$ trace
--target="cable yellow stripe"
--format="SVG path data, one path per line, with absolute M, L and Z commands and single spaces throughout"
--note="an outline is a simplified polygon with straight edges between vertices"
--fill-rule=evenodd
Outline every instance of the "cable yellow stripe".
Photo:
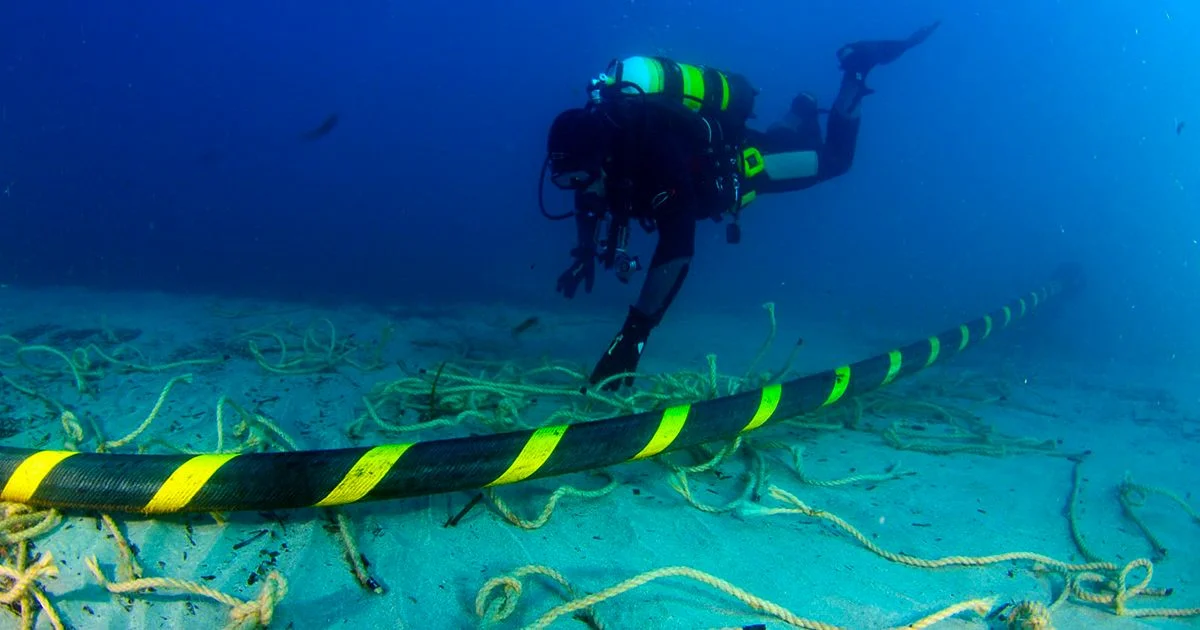
M 1003 307 L 1004 319 L 1004 327 L 1007 327 L 1011 322 L 1012 316 L 1011 309 L 1007 306 Z
M 364 453 L 330 493 L 315 505 L 322 506 L 343 505 L 359 501 L 377 485 L 412 444 L 393 444 L 374 447 Z
M 569 427 L 566 425 L 556 425 L 539 429 L 535 431 L 509 468 L 499 477 L 486 486 L 502 485 L 521 481 L 526 479 L 536 472 L 547 460 L 554 451 Z
M 849 384 L 851 376 L 851 369 L 849 365 L 839 367 L 835 371 L 835 379 L 830 393 L 822 406 L 827 406 L 835 403 L 843 396 Z
M 961 341 L 958 350 L 960 352 L 964 350 L 969 343 L 970 339 L 970 334 L 968 326 L 964 324 L 965 325 L 960 325 Z
M 18 503 L 27 503 L 32 497 L 44 479 L 60 462 L 78 453 L 72 451 L 38 451 L 28 456 L 18 465 L 9 478 L 0 494 L 0 500 Z
M 187 506 L 192 499 L 218 469 L 238 455 L 234 454 L 204 454 L 192 457 L 177 468 L 166 480 L 142 511 L 146 513 L 171 513 L 176 512 Z
M 632 459 L 637 460 L 657 455 L 666 449 L 677 438 L 685 423 L 690 410 L 690 404 L 671 406 L 665 410 L 654 435 L 646 446 L 636 455 Z
M 893 350 L 889 352 L 889 366 L 888 371 L 881 385 L 886 385 L 892 382 L 896 377 L 902 367 L 903 360 L 902 353 L 898 350 Z
M 781 397 L 781 385 L 776 384 L 766 386 L 762 390 L 760 403 L 754 416 L 751 420 L 742 430 L 742 432 L 750 431 L 760 427 L 768 421 L 776 410 Z
M 1019 317 L 1023 317 L 1026 315 L 1027 309 L 1026 301 L 1022 297 L 1019 301 L 1021 307 Z
M 992 331 L 993 327 L 993 323 L 992 319 L 989 314 L 984 316 L 985 325 L 985 329 L 984 333 L 980 339 L 987 339 Z
M 1037 291 L 1031 292 L 1033 308 L 1039 307 L 1039 295 Z
M 930 348 L 930 355 L 924 367 L 930 367 L 937 359 L 940 353 L 940 339 L 935 336 L 929 338 Z

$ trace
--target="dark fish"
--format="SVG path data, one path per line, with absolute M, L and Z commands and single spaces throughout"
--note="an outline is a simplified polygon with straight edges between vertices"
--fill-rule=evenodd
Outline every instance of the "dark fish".
M 1180 135 L 1186 124 L 1186 121 L 1178 121 L 1175 128 L 1177 136 L 1178 135 Z
M 318 126 L 300 135 L 301 140 L 308 141 L 314 141 L 330 133 L 336 126 L 339 120 L 337 114 L 331 114 Z
M 533 327 L 539 323 L 539 318 L 535 316 L 532 316 L 523 321 L 512 329 L 513 336 L 516 337 Z

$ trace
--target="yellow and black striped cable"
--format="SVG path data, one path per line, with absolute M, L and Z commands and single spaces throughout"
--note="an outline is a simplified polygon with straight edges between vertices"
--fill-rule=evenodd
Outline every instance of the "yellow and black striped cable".
M 602 468 L 716 440 L 729 439 L 776 419 L 797 416 L 882 386 L 934 364 L 939 359 L 956 354 L 1022 318 L 1060 292 L 1064 284 L 1055 282 L 990 314 L 937 335 L 852 364 L 728 397 L 629 416 L 491 435 L 343 449 L 265 453 L 181 455 L 108 454 L 0 448 L 0 500 L 39 506 L 153 514 L 263 510 L 335 505 L 409 497 L 515 483 L 525 480 Z

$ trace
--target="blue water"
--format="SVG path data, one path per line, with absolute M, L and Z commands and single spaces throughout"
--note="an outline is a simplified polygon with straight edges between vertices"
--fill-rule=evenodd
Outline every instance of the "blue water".
M 856 164 L 848 175 L 811 190 L 760 201 L 746 219 L 744 244 L 727 247 L 721 226 L 701 225 L 696 266 L 677 308 L 720 301 L 795 300 L 797 308 L 826 293 L 918 317 L 930 304 L 976 311 L 1041 282 L 1060 261 L 1079 261 L 1089 277 L 1087 347 L 1151 361 L 1200 352 L 1194 334 L 1200 223 L 1194 212 L 1200 179 L 1200 94 L 1193 65 L 1200 16 L 1185 2 L 878 2 L 847 5 L 784 2 L 406 3 L 152 3 L 19 2 L 7 6 L 0 43 L 0 184 L 0 281 L 16 285 L 63 285 L 357 300 L 496 298 L 554 301 L 553 280 L 566 264 L 572 228 L 543 221 L 535 211 L 534 186 L 549 122 L 556 112 L 581 103 L 583 83 L 614 57 L 650 51 L 742 72 L 763 89 L 756 109 L 764 125 L 780 116 L 794 93 L 810 89 L 828 103 L 837 89 L 836 47 L 854 39 L 898 37 L 935 18 L 944 24 L 927 44 L 872 74 Z M 605 276 L 592 303 L 631 301 L 633 291 Z M 333 133 L 315 143 L 297 139 L 333 112 L 341 118 Z M 551 194 L 551 207 L 566 207 L 566 198 Z M 1176 119 L 1195 121 L 1176 136 Z
M 918 0 L 800 1 L 396 2 L 46 2 L 8 2 L 0 13 L 0 274 L 5 326 L 29 330 L 41 323 L 91 328 L 95 309 L 127 326 L 165 334 L 167 340 L 203 343 L 216 334 L 198 319 L 209 299 L 256 309 L 269 300 L 293 300 L 310 315 L 377 331 L 385 313 L 399 321 L 404 356 L 430 370 L 454 348 L 498 331 L 503 351 L 519 347 L 510 327 L 528 312 L 570 314 L 539 342 L 581 365 L 594 361 L 638 290 L 601 272 L 595 291 L 566 302 L 553 288 L 568 262 L 575 228 L 541 218 L 535 192 L 548 126 L 558 112 L 584 103 L 584 85 L 613 58 L 650 53 L 745 74 L 760 88 L 754 125 L 764 128 L 783 114 L 797 91 L 813 91 L 827 107 L 838 89 L 837 47 L 854 40 L 898 38 L 936 19 L 943 24 L 926 43 L 871 73 L 855 164 L 846 175 L 806 191 L 760 198 L 744 215 L 742 243 L 726 244 L 724 225 L 700 224 L 692 272 L 642 365 L 707 369 L 700 357 L 712 347 L 756 349 L 766 326 L 759 303 L 776 302 L 785 333 L 834 330 L 846 337 L 811 343 L 821 355 L 849 361 L 942 330 L 1043 286 L 1064 262 L 1079 265 L 1087 286 L 965 364 L 1029 405 L 1008 418 L 1001 404 L 981 404 L 987 423 L 1016 417 L 1014 433 L 1067 441 L 1062 450 L 1097 448 L 1108 468 L 1095 465 L 1094 499 L 1113 509 L 1090 515 L 1092 536 L 1106 526 L 1135 537 L 1110 500 L 1127 466 L 1148 483 L 1190 491 L 1200 359 L 1200 73 L 1200 6 L 1184 1 Z M 398 592 L 413 580 L 409 601 L 396 597 L 403 618 L 427 622 L 430 608 L 467 618 L 475 582 L 523 563 L 557 560 L 579 573 L 605 558 L 617 558 L 620 571 L 584 573 L 592 590 L 643 569 L 692 561 L 694 540 L 715 546 L 701 561 L 790 604 L 805 603 L 808 581 L 836 590 L 835 580 L 768 574 L 744 556 L 775 563 L 779 539 L 728 518 L 724 535 L 672 503 L 648 509 L 621 489 L 621 511 L 559 514 L 545 545 L 490 531 L 470 545 L 408 503 L 365 508 L 354 515 L 395 525 L 382 540 L 360 517 L 363 546 Z M 959 459 L 914 454 L 913 468 L 952 482 L 913 491 L 955 535 L 936 549 L 924 530 L 885 529 L 884 511 L 910 522 L 908 494 L 877 512 L 871 487 L 835 506 L 857 524 L 882 530 L 889 550 L 920 544 L 923 553 L 988 553 L 1044 543 L 1048 553 L 1073 554 L 1056 518 L 1070 467 L 1060 458 L 1042 473 L 1018 460 Z M 210 409 L 219 391 L 273 405 L 286 428 L 299 419 L 342 431 L 374 377 L 335 383 L 346 391 L 321 398 L 316 385 L 273 389 L 261 372 L 230 369 L 205 381 L 183 410 Z M 312 559 L 290 560 L 296 584 L 285 621 L 341 615 L 323 599 L 329 589 L 353 590 L 334 544 L 330 586 L 309 579 Z M 49 392 L 112 423 L 141 422 L 113 401 L 151 403 L 163 382 L 152 372 L 134 389 L 106 381 L 104 402 L 82 397 L 64 377 Z M 873 443 L 816 442 L 811 454 L 818 476 L 844 475 L 884 457 Z M 845 603 L 876 581 L 867 567 L 834 595 L 811 595 L 833 608 L 868 602 L 905 620 L 917 617 L 889 592 Z M 956 574 L 933 572 L 945 589 L 911 607 L 929 611 L 960 596 Z M 1179 520 L 1167 535 L 1185 559 L 1196 530 Z M 664 544 L 655 546 L 634 514 L 653 508 Z M 33 420 L 46 414 L 15 394 L 1 403 Z M 1187 569 L 1166 564 L 1167 573 L 1194 604 Z M 142 542 L 177 533 L 142 523 L 131 534 Z M 1106 553 L 1135 557 L 1146 549 L 1102 539 Z M 312 142 L 301 137 L 336 113 L 337 127 Z M 549 211 L 567 211 L 570 198 L 547 187 Z M 1000 593 L 1006 578 L 994 571 L 976 593 Z M 339 433 L 305 442 L 304 448 L 346 445 Z M 85 581 L 73 556 L 64 592 Z M 638 233 L 634 248 L 648 259 L 655 237 Z M 846 540 L 818 537 L 817 548 L 855 549 Z M 891 574 L 885 588 L 927 587 Z M 985 503 L 970 490 L 999 479 Z M 821 568 L 816 560 L 799 560 L 794 571 Z M 46 374 L 16 370 L 27 385 Z M 241 574 L 213 586 L 241 588 Z M 1027 537 L 1030 522 L 1053 534 Z M 110 603 L 95 587 L 86 601 Z

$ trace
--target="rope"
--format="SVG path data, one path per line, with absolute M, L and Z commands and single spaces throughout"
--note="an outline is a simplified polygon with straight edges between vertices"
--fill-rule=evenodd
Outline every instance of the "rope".
M 278 571 L 272 571 L 266 577 L 262 588 L 255 599 L 244 601 L 196 582 L 174 578 L 140 578 L 118 582 L 110 582 L 100 568 L 94 555 L 84 560 L 101 586 L 113 594 L 143 593 L 149 591 L 196 595 L 230 606 L 230 622 L 225 628 L 265 627 L 271 623 L 275 607 L 287 593 L 287 582 Z
M 693 568 L 681 566 L 666 567 L 643 573 L 591 595 L 574 597 L 574 592 L 565 578 L 555 570 L 542 566 L 530 565 L 519 569 L 510 575 L 489 580 L 481 589 L 476 598 L 476 614 L 488 625 L 504 620 L 514 612 L 523 589 L 521 579 L 529 575 L 539 574 L 549 577 L 566 588 L 572 599 L 548 611 L 532 624 L 524 626 L 524 630 L 542 630 L 562 616 L 579 611 L 589 610 L 596 604 L 618 596 L 655 580 L 670 577 L 684 577 L 707 585 L 740 601 L 756 611 L 778 619 L 792 627 L 813 630 L 840 630 L 837 626 L 802 618 L 775 603 L 758 597 L 724 580 Z M 504 589 L 500 594 L 493 593 L 497 589 Z
M 770 496 L 795 506 L 791 508 L 759 508 L 752 513 L 762 515 L 785 514 L 800 514 L 831 523 L 851 536 L 870 551 L 890 561 L 909 566 L 924 568 L 939 568 L 951 566 L 982 566 L 1015 560 L 1026 560 L 1036 562 L 1047 567 L 1069 572 L 1088 571 L 1118 571 L 1117 565 L 1107 562 L 1093 562 L 1084 564 L 1066 563 L 1041 554 L 1029 552 L 1013 552 L 984 556 L 952 556 L 931 560 L 886 551 L 877 545 L 851 525 L 834 514 L 812 508 L 790 493 L 773 485 L 770 490 Z
M 33 606 L 33 601 L 37 602 L 39 609 L 45 612 L 52 627 L 58 630 L 63 630 L 64 625 L 54 606 L 39 586 L 39 578 L 54 578 L 58 576 L 58 568 L 54 563 L 53 554 L 48 552 L 42 555 L 31 564 L 27 564 L 29 544 L 27 540 L 23 540 L 18 543 L 16 569 L 0 564 L 0 577 L 4 578 L 6 590 L 0 594 L 0 603 L 19 609 L 20 613 L 22 630 L 34 628 L 36 610 Z
M 953 616 L 969 610 L 981 616 L 986 616 L 995 604 L 995 598 L 982 598 L 962 602 L 952 605 L 912 623 L 901 627 L 904 630 L 922 630 Z

